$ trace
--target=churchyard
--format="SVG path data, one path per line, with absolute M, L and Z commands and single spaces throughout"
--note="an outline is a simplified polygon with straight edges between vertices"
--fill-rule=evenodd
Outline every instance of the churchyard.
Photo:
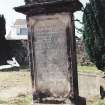
M 5 62 L 1 62 L 0 83 L 0 105 L 43 105 L 48 104 L 48 105 L 52 104 L 63 105 L 105 105 L 105 56 L 104 51 L 105 53 L 105 44 L 104 35 L 105 31 L 104 26 L 104 20 L 103 15 L 105 5 L 102 6 L 103 2 L 94 1 L 90 1 L 90 3 L 86 4 L 85 9 L 82 4 L 79 0 L 50 0 L 52 1 L 44 0 L 25 0 L 25 4 L 14 8 L 15 11 L 26 15 L 27 19 L 28 36 L 28 40 L 23 47 L 22 42 L 12 41 L 7 41 L 4 37 L 6 33 L 5 25 L 6 23 L 3 15 L 1 15 L 1 29 L 3 33 L 1 33 L 1 42 L 4 43 L 9 46 L 3 46 L 0 54 L 2 59 L 6 61 L 9 65 L 5 65 Z M 84 57 L 80 56 L 82 60 L 80 67 L 77 63 L 78 59 L 76 45 L 77 40 L 75 34 L 76 25 L 75 24 L 75 17 L 73 13 L 80 10 L 84 11 L 83 12 L 83 22 L 79 21 L 83 26 L 84 24 L 83 29 L 77 29 L 82 31 L 83 39 L 83 49 L 84 47 L 88 55 L 82 54 Z M 19 67 L 22 65 L 27 65 L 28 62 L 31 70 L 21 70 Z M 5 68 L 3 67 L 10 68 L 18 67 L 20 69 L 14 70 L 13 69 L 6 71 L 1 69 Z M 85 57 L 89 57 L 92 65 L 91 66 L 89 62 L 85 62 Z M 81 44 L 79 44 L 81 53 L 82 49 Z M 7 51 L 12 51 L 8 53 L 10 55 L 7 55 Z M 12 60 L 6 60 L 11 58 L 12 56 Z M 5 27 L 2 30 L 2 25 Z M 23 48 L 28 45 L 28 48 Z M 27 60 L 29 57 L 29 63 Z M 85 64 L 88 66 L 83 66 Z M 0 44 L 1 45 L 6 45 L 4 44 Z
M 30 76 L 30 72 L 26 71 L 21 71 L 17 72 L 15 71 L 13 72 L 0 72 L 0 105 L 30 105 L 31 101 L 32 101 L 31 90 L 31 83 Z
M 32 93 L 31 82 L 30 71 L 29 71 L 25 69 L 25 70 L 16 71 L 0 72 L 0 105 L 31 105 L 32 101 Z M 102 75 L 102 74 L 99 70 L 98 72 L 94 66 L 78 66 L 79 73 L 91 73 L 99 75 L 103 76 Z M 99 96 L 95 96 L 95 97 L 90 98 L 92 99 L 87 100 L 87 105 L 105 105 L 105 99 L 101 100 Z M 81 77 L 83 80 L 84 78 Z M 80 76 L 78 77 L 80 78 Z M 87 91 L 86 89 L 85 91 Z

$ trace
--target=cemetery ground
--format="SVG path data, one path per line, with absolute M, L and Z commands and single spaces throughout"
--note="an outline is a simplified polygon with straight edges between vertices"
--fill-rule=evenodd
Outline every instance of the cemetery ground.
M 25 70 L 26 71 L 24 71 L 20 70 L 22 71 L 7 72 L 0 72 L 0 105 L 30 105 L 31 101 L 32 101 L 31 90 L 31 83 L 30 76 L 30 72 Z
M 32 101 L 32 97 L 31 92 L 32 94 L 31 87 L 31 81 L 30 72 L 27 70 L 22 70 L 18 71 L 12 71 L 4 72 L 0 72 L 0 105 L 31 105 Z M 102 74 L 102 73 L 97 70 L 96 69 L 94 66 L 78 66 L 79 72 L 86 72 L 95 73 L 99 75 Z M 91 100 L 88 100 L 87 105 L 105 105 L 105 101 L 104 99 L 102 100 L 98 97 L 95 97 L 91 98 Z

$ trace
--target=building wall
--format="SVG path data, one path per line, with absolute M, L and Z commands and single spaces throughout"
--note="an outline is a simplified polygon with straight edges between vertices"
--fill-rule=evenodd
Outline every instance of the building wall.
M 27 25 L 16 25 L 11 27 L 11 30 L 10 33 L 6 37 L 7 40 L 28 40 L 28 31 L 27 31 L 27 34 L 26 35 L 19 35 L 17 34 L 17 30 L 21 28 L 27 28 Z M 28 30 L 28 29 L 27 30 Z

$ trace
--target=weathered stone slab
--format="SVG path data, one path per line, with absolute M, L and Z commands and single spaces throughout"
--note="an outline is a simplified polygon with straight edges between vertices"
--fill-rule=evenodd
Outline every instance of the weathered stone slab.
M 100 75 L 97 75 L 93 73 L 79 73 L 79 90 L 80 96 L 84 97 L 88 99 L 89 99 L 93 98 L 97 96 L 100 97 L 100 91 L 101 79 Z
M 66 14 L 61 14 L 59 15 L 55 14 L 57 15 L 39 16 L 31 17 L 29 21 L 30 21 L 34 31 L 34 40 L 35 38 L 34 45 L 35 58 L 36 68 L 37 74 L 35 78 L 36 78 L 37 89 L 43 93 L 48 93 L 52 96 L 57 97 L 67 97 L 69 94 L 70 88 L 70 84 L 68 78 L 68 63 L 67 46 L 67 40 L 66 31 L 68 23 L 69 20 L 70 22 L 70 17 Z

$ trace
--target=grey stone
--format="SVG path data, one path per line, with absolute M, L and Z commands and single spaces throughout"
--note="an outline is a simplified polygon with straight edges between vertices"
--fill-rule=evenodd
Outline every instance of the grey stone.
M 95 73 L 79 73 L 79 88 L 80 96 L 84 97 L 88 99 L 90 99 L 96 97 L 100 97 L 100 91 L 101 79 L 100 75 L 96 75 Z
M 67 47 L 66 30 L 67 24 L 66 24 L 69 20 L 68 15 L 49 15 L 51 16 L 46 16 L 32 17 L 30 18 L 30 22 L 32 22 L 34 27 L 34 36 L 35 40 L 34 44 L 35 48 L 35 58 L 36 62 L 37 78 L 37 86 L 38 90 L 44 93 L 47 91 L 47 92 L 51 93 L 52 96 L 57 97 L 67 97 L 69 94 L 70 86 L 68 76 L 68 62 Z

